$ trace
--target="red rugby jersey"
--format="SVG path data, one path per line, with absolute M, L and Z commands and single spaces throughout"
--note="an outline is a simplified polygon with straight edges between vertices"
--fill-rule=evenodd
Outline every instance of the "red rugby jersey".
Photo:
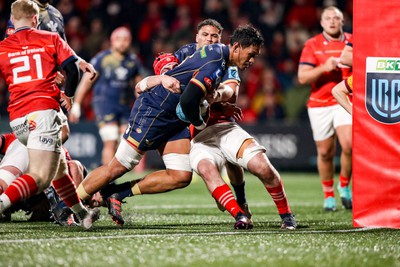
M 57 70 L 57 65 L 63 66 L 76 58 L 75 54 L 65 41 L 61 39 L 58 34 L 27 27 L 22 27 L 9 37 L 0 43 L 0 71 L 4 75 L 10 94 L 10 100 L 8 106 L 8 111 L 10 115 L 10 120 L 21 117 L 33 111 L 39 110 L 52 109 L 59 110 L 59 90 L 54 81 Z
M 322 33 L 310 39 L 305 44 L 300 59 L 299 64 L 305 64 L 316 67 L 325 63 L 328 58 L 333 56 L 339 59 L 341 53 L 346 44 L 350 41 L 352 35 L 348 33 L 344 33 L 340 40 L 331 40 Z M 351 74 L 352 69 L 348 67 L 340 65 L 336 70 L 322 74 L 316 81 L 311 84 L 311 92 L 307 107 L 319 107 L 330 106 L 338 103 L 331 93 L 333 87 Z

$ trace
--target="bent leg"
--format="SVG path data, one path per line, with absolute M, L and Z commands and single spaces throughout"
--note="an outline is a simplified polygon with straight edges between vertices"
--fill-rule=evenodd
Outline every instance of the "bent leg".
M 166 166 L 166 170 L 157 171 L 147 175 L 142 179 L 135 183 L 133 190 L 135 194 L 153 194 L 166 192 L 177 189 L 183 188 L 189 185 L 191 181 L 192 173 L 189 161 L 190 143 L 189 139 L 181 139 L 168 142 L 159 150 Z

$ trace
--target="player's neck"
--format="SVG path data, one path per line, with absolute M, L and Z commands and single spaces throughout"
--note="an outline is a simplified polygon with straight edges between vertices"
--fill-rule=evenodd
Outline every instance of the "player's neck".
M 123 59 L 124 58 L 124 54 L 116 50 L 112 49 L 111 48 L 112 53 L 115 57 L 119 59 Z
M 339 33 L 334 35 L 328 34 L 328 33 L 324 31 L 323 33 L 326 39 L 327 38 L 329 40 L 337 41 L 341 40 L 343 36 L 343 32 L 339 32 Z

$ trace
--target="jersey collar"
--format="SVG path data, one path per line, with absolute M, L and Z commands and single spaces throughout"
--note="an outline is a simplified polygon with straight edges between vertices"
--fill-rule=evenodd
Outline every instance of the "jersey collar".
M 333 39 L 328 36 L 325 32 L 322 32 L 322 34 L 327 41 L 329 42 L 333 40 Z M 338 40 L 334 40 L 334 41 L 338 41 L 343 42 L 345 40 L 345 36 L 343 32 L 342 31 L 340 38 Z

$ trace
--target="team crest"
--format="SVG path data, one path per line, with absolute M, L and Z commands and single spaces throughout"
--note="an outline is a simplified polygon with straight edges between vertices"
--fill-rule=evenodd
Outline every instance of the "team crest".
M 400 123 L 400 58 L 392 58 L 368 57 L 366 67 L 366 93 L 365 100 L 366 108 L 370 116 L 381 123 L 388 124 Z

